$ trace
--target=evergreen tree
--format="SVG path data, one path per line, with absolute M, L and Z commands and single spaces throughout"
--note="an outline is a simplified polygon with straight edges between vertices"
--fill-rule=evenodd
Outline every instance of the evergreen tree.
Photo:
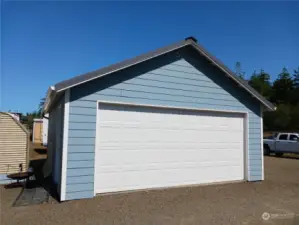
M 42 113 L 45 102 L 45 98 L 42 98 L 40 101 L 38 108 L 38 112 L 42 117 Z
M 293 81 L 294 87 L 295 89 L 299 89 L 299 68 L 298 66 L 297 71 L 295 68 L 293 75 Z
M 255 70 L 249 81 L 249 84 L 257 91 L 268 99 L 272 98 L 271 97 L 272 87 L 271 89 L 270 75 L 263 70 L 261 70 L 260 73 L 256 73 Z
M 245 79 L 245 72 L 242 71 L 241 64 L 240 62 L 236 62 L 235 69 L 235 71 L 236 75 L 243 79 Z
M 274 103 L 281 104 L 287 104 L 292 102 L 292 92 L 294 88 L 294 85 L 293 80 L 290 74 L 286 68 L 284 67 L 282 71 L 278 76 L 278 79 L 275 80 L 273 84 L 273 92 L 274 94 L 272 100 Z

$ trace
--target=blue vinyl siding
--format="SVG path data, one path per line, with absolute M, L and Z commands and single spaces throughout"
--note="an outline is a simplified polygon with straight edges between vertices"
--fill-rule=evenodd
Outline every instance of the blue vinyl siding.
M 217 68 L 213 66 L 199 55 L 192 51 L 186 49 L 162 56 L 110 75 L 75 87 L 70 90 L 70 112 L 68 154 L 68 161 L 66 197 L 68 199 L 84 198 L 93 196 L 95 135 L 96 123 L 97 100 L 122 102 L 129 103 L 143 104 L 204 109 L 240 111 L 248 112 L 249 118 L 249 142 L 248 146 L 249 154 L 249 180 L 262 180 L 261 144 L 260 103 L 238 86 Z M 86 181 L 85 185 L 75 186 L 81 179 Z
M 79 177 L 84 176 L 88 176 L 93 175 L 94 171 L 93 165 L 92 167 L 88 168 L 78 168 L 68 169 L 67 172 L 67 177 L 78 177 L 78 182 L 79 180 L 80 182 L 80 178 Z M 88 160 L 91 162 L 94 160 Z
M 92 183 L 94 182 L 94 176 L 92 175 L 84 175 L 86 176 L 81 176 L 79 180 L 78 177 L 68 177 L 67 185 L 75 184 L 79 184 Z
M 66 194 L 66 200 L 78 199 L 91 198 L 94 196 L 93 191 L 87 190 L 88 191 L 84 191 L 80 190 L 82 191 L 73 191 L 75 192 L 68 191 Z

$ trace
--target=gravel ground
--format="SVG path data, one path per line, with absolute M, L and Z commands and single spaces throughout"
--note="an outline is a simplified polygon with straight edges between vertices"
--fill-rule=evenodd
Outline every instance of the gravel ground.
M 1 189 L 1 225 L 36 225 L 56 225 L 60 224 L 67 225 L 87 225 L 92 224 L 96 225 L 123 224 L 133 225 L 150 224 L 160 225 L 193 224 L 226 224 L 246 225 L 259 224 L 284 224 L 299 225 L 299 159 L 267 157 L 265 159 L 266 180 L 262 182 L 250 182 L 183 188 L 174 188 L 166 190 L 142 191 L 122 194 L 104 195 L 91 199 L 65 202 L 60 204 L 54 202 L 41 205 L 21 207 L 10 207 L 20 191 L 19 189 L 9 190 Z M 265 212 L 269 212 L 272 217 L 267 221 L 262 220 L 261 215 Z

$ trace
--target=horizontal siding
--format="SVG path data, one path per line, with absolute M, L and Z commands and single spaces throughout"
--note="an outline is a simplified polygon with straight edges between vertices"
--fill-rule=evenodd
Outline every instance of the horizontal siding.
M 76 129 L 78 130 L 69 130 L 69 137 L 71 138 L 75 138 L 79 137 L 83 138 L 87 137 L 86 138 L 90 137 L 95 136 L 95 130 L 80 130 Z
M 20 150 L 20 147 L 24 147 L 24 145 L 22 144 L 19 145 L 9 145 L 10 148 L 9 149 L 7 148 L 3 148 L 0 154 L 4 153 L 15 154 L 21 154 L 17 152 Z M 3 146 L 2 144 L 1 146 Z
M 94 153 L 94 151 L 95 145 L 82 145 L 84 146 L 80 145 L 73 145 L 69 148 L 68 152 L 69 154 L 78 153 Z
M 76 161 L 89 160 L 93 158 L 94 156 L 94 152 L 92 153 L 69 153 L 68 156 L 68 160 L 71 161 Z
M 141 99 L 145 99 L 156 100 L 160 102 L 166 102 L 183 103 L 187 102 L 190 104 L 194 104 L 204 106 L 207 108 L 213 107 L 217 107 L 220 104 L 228 109 L 229 108 L 231 110 L 244 109 L 234 101 L 229 101 L 222 99 L 215 99 L 207 98 L 205 99 L 200 97 L 192 97 L 190 100 L 190 97 L 171 95 L 141 92 L 128 91 L 124 90 L 119 92 L 114 90 L 114 93 L 108 94 L 96 94 L 91 98 L 85 99 L 91 101 L 95 101 L 99 99 L 103 96 L 110 96 L 113 100 L 113 97 L 117 97 L 121 96 L 122 98 Z M 90 115 L 88 114 L 83 114 L 86 115 Z
M 144 87 L 148 87 L 151 88 L 151 87 L 163 89 L 176 91 L 180 91 L 197 92 L 199 88 L 202 89 L 203 93 L 208 93 L 212 94 L 216 93 L 217 94 L 223 94 L 224 96 L 228 96 L 230 95 L 222 92 L 221 89 L 217 89 L 213 90 L 214 89 L 209 86 L 205 85 L 195 85 L 194 83 L 190 85 L 186 84 L 172 82 L 166 83 L 160 80 L 156 79 L 152 79 L 136 78 L 137 79 L 126 81 L 125 80 L 124 85 L 128 84 L 134 86 Z
M 68 177 L 67 184 L 69 185 L 74 184 L 78 184 L 93 183 L 94 181 L 94 176 L 92 175 L 85 175 L 87 176 L 72 177 Z
M 85 130 L 83 131 L 90 130 L 95 130 L 96 128 L 96 127 L 94 122 L 86 123 L 85 121 L 84 126 L 82 126 L 82 122 L 74 121 L 72 122 L 70 122 L 69 125 L 69 131 L 71 132 L 73 130 Z
M 72 169 L 68 169 L 67 172 L 67 178 L 70 177 L 88 176 L 95 175 L 93 174 L 94 172 L 94 168 L 76 168 Z M 94 164 L 94 160 L 89 160 L 91 161 L 89 162 Z
M 27 137 L 27 134 L 26 133 L 22 133 L 18 130 L 6 130 L 3 126 L 2 128 L 4 131 L 1 135 L 0 141 L 3 142 L 10 140 L 14 140 L 16 141 L 14 142 L 18 142 L 23 140 L 15 140 L 16 138 L 22 138 Z
M 94 196 L 94 192 L 92 191 L 79 191 L 75 192 L 67 192 L 66 196 L 66 200 L 73 200 L 77 199 L 92 198 Z
M 24 164 L 26 161 L 26 154 L 0 154 L 1 160 L 0 158 L 0 162 L 7 165 L 10 164 L 10 166 L 19 166 L 19 162 L 23 162 Z
M 94 184 L 92 181 L 91 183 L 87 183 L 75 184 L 68 184 L 67 187 L 67 193 L 69 193 L 81 191 L 81 192 L 84 191 L 92 191 L 92 193 L 94 188 Z
M 71 168 L 69 169 L 76 168 L 94 168 L 94 163 L 93 163 L 94 161 L 85 160 L 81 160 L 73 161 L 69 160 L 71 161 L 68 161 L 67 166 L 67 168 Z
M 208 66 L 204 60 L 200 60 L 198 56 L 192 56 L 193 52 L 180 52 L 181 58 L 176 58 L 175 54 L 169 54 L 163 57 L 165 61 L 158 59 L 143 63 L 142 65 L 133 67 L 71 89 L 70 116 L 69 131 L 68 164 L 67 193 L 67 199 L 74 199 L 89 196 L 88 188 L 94 179 L 94 159 L 96 120 L 97 107 L 96 100 L 141 104 L 194 108 L 202 109 L 221 110 L 248 112 L 249 124 L 248 134 L 249 138 L 249 143 L 248 147 L 249 155 L 249 180 L 261 180 L 262 178 L 260 114 L 260 108 L 259 103 L 236 85 L 218 70 L 214 67 Z M 86 180 L 86 188 L 83 184 L 75 188 L 75 184 L 81 179 Z
M 258 133 L 252 132 L 254 133 L 250 133 L 250 138 L 253 139 L 259 140 L 259 143 L 261 141 L 260 138 L 261 138 L 260 133 Z
M 0 174 L 9 174 L 19 172 L 20 169 L 19 164 L 22 164 L 23 170 L 27 170 L 28 164 L 27 158 L 28 154 L 27 143 L 28 145 L 28 135 L 16 122 L 12 117 L 4 113 L 0 113 L 0 119 L 1 123 L 0 130 Z
M 93 123 L 95 120 L 96 116 L 94 114 L 93 116 L 81 114 L 70 114 L 69 121 L 70 123 L 74 122 L 89 123 Z

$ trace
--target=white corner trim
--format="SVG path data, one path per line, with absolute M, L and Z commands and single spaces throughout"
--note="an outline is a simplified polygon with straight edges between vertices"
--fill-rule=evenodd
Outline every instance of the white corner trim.
M 96 181 L 97 181 L 96 177 L 97 165 L 97 160 L 96 162 L 97 156 L 96 158 L 97 152 L 97 147 L 98 149 L 97 143 L 97 139 L 99 136 L 99 131 L 98 127 L 99 121 L 99 108 L 98 106 L 99 104 L 97 100 L 96 105 L 96 127 L 95 142 L 94 163 L 94 195 L 95 197 L 97 193 L 96 192 L 96 185 L 97 185 Z
M 64 117 L 63 136 L 63 142 L 62 157 L 62 161 L 61 180 L 61 185 L 60 200 L 62 201 L 66 200 L 66 186 L 67 168 L 68 142 L 69 122 L 69 107 L 70 93 L 70 89 L 67 89 L 65 93 L 64 113 Z
M 250 172 L 249 155 L 249 117 L 248 113 L 245 114 L 244 123 L 244 154 L 244 165 L 245 169 L 244 172 L 244 176 L 245 180 L 250 181 Z
M 263 138 L 263 108 L 264 107 L 260 106 L 260 113 L 261 129 L 261 153 L 262 169 L 262 180 L 264 180 L 264 172 L 265 174 L 264 169 L 264 153 Z

